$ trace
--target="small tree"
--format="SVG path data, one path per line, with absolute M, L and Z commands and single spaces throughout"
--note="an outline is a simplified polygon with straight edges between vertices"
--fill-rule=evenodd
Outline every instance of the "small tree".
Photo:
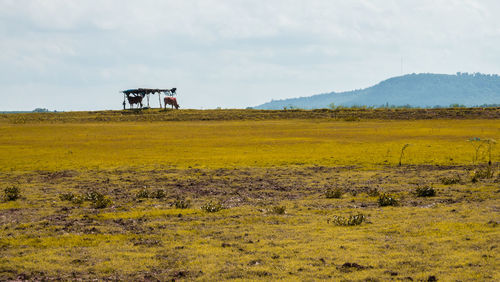
M 482 146 L 486 146 L 487 147 L 488 161 L 488 165 L 492 165 L 491 158 L 491 153 L 493 146 L 497 143 L 496 140 L 490 138 L 484 139 L 482 139 L 478 137 L 473 137 L 468 140 L 472 145 L 474 149 L 473 163 L 476 163 L 479 159 L 480 154 Z
M 405 149 L 409 146 L 410 146 L 410 144 L 406 144 L 402 147 L 400 156 L 399 161 L 399 166 L 403 165 L 402 164 L 402 157 L 403 159 Z

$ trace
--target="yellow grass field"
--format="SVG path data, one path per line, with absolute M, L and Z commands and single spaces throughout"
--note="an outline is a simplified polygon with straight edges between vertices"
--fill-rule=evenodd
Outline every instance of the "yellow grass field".
M 28 115 L 2 116 L 0 123 L 0 280 L 73 279 L 126 280 L 312 280 L 379 281 L 392 280 L 421 281 L 500 281 L 498 252 L 500 245 L 500 177 L 499 173 L 500 151 L 497 144 L 489 148 L 485 141 L 469 142 L 470 138 L 500 140 L 500 123 L 498 119 L 466 119 L 396 120 L 319 118 L 158 121 L 88 121 L 64 120 L 64 113 L 56 123 Z M 343 226 L 338 218 L 362 214 L 365 220 L 358 225 Z M 435 190 L 435 195 L 426 198 L 418 194 L 417 187 Z M 397 199 L 394 205 L 382 206 L 380 202 L 384 195 Z M 8 189 L 14 187 L 19 191 L 18 199 L 9 199 Z M 398 166 L 402 147 L 409 143 L 401 159 L 403 166 Z M 330 191 L 338 191 L 339 195 L 326 197 Z M 492 165 L 486 164 L 491 157 Z
M 170 167 L 184 168 L 193 167 L 203 168 L 256 167 L 299 165 L 314 165 L 337 166 L 353 165 L 366 167 L 397 164 L 403 144 L 411 144 L 406 150 L 403 162 L 408 164 L 458 165 L 471 163 L 474 156 L 474 148 L 467 140 L 474 137 L 493 138 L 500 136 L 500 122 L 496 120 L 441 120 L 419 121 L 373 121 L 351 122 L 320 120 L 275 120 L 269 121 L 191 121 L 187 122 L 135 123 L 34 124 L 18 125 L 6 124 L 0 127 L 0 170 L 42 170 L 134 168 L 147 169 Z M 492 159 L 497 162 L 500 158 L 500 150 L 493 150 Z M 486 157 L 484 150 L 481 155 L 483 162 Z

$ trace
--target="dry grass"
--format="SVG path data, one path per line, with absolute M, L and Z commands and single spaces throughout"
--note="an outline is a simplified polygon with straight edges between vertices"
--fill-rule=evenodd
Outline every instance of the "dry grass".
M 467 141 L 471 137 L 498 138 L 500 127 L 498 120 L 457 120 L 375 121 L 348 122 L 330 119 L 295 119 L 289 120 L 144 122 L 48 123 L 0 124 L 0 188 L 16 186 L 20 192 L 19 200 L 0 202 L 0 280 L 21 279 L 223 280 L 228 279 L 257 280 L 305 280 L 314 279 L 377 280 L 402 279 L 425 280 L 434 275 L 438 280 L 499 280 L 498 262 L 499 230 L 499 151 L 492 151 L 492 177 L 471 180 L 472 172 L 484 169 L 473 163 L 474 150 Z M 98 192 L 111 201 L 111 205 L 97 209 L 88 201 L 78 202 L 67 200 L 69 193 L 83 197 L 90 191 Z M 337 226 L 328 221 L 336 216 L 346 218 L 360 213 L 367 216 L 362 224 L 353 226 Z M 379 207 L 376 191 L 398 198 L 398 206 Z M 419 185 L 432 187 L 437 191 L 435 197 L 417 197 L 414 192 Z M 342 198 L 325 198 L 325 190 L 342 187 Z M 200 208 L 211 201 L 225 208 L 211 213 Z M 403 166 L 397 167 L 402 144 L 412 144 L 405 152 Z M 454 176 L 460 179 L 459 183 L 444 185 L 442 179 Z M 181 198 L 190 205 L 175 208 Z M 273 212 L 276 207 L 284 207 L 284 212 Z M 482 164 L 486 156 L 481 154 Z

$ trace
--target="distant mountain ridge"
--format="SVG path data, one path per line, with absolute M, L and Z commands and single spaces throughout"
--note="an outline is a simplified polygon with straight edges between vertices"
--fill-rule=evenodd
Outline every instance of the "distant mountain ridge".
M 305 97 L 276 100 L 254 107 L 256 109 L 271 109 L 296 108 L 306 109 L 327 108 L 333 104 L 337 106 L 401 106 L 424 107 L 447 106 L 454 104 L 469 106 L 475 106 L 487 104 L 500 104 L 500 75 L 491 75 L 476 73 L 472 74 L 464 73 L 458 73 L 454 75 L 424 73 L 426 74 L 410 74 L 391 78 L 365 89 L 337 93 L 333 92 Z

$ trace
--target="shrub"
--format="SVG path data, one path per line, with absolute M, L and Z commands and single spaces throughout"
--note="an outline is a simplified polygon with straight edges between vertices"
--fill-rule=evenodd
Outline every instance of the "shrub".
M 20 189 L 16 186 L 12 186 L 4 189 L 4 194 L 6 202 L 7 201 L 14 201 L 20 198 Z
M 91 191 L 84 194 L 83 198 L 85 201 L 89 201 L 91 202 L 95 201 L 99 198 L 105 197 L 102 194 L 96 191 Z
M 325 197 L 329 199 L 333 198 L 337 199 L 342 197 L 343 193 L 343 192 L 342 188 L 337 188 L 339 187 L 332 189 L 331 188 L 327 189 L 325 193 Z
M 354 226 L 359 225 L 366 220 L 366 216 L 360 213 L 355 215 L 350 215 L 349 217 L 339 216 L 334 216 L 333 219 L 329 220 L 330 223 L 330 221 L 334 224 L 338 226 Z
M 149 192 L 149 191 L 145 189 L 142 189 L 136 194 L 136 198 L 139 199 L 147 198 L 156 199 L 162 199 L 166 197 L 166 192 L 165 194 L 164 190 L 159 189 L 152 192 Z
M 164 190 L 159 189 L 155 191 L 150 193 L 149 197 L 151 198 L 158 199 L 162 199 L 166 197 L 166 192 L 165 194 Z
M 71 200 L 72 203 L 78 205 L 82 204 L 84 201 L 84 197 L 80 195 L 74 195 L 74 196 Z
M 443 177 L 439 180 L 441 180 L 442 184 L 447 185 L 457 184 L 461 182 L 460 176 L 456 175 L 454 176 L 447 177 Z
M 176 199 L 173 204 L 174 207 L 178 209 L 184 209 L 189 208 L 190 204 L 190 200 L 182 199 Z
M 492 178 L 494 175 L 494 171 L 491 166 L 488 166 L 484 168 L 480 168 L 476 170 L 472 173 L 471 180 L 473 183 L 477 182 L 481 179 L 485 179 Z
M 86 193 L 83 199 L 87 201 L 90 201 L 93 208 L 99 209 L 107 207 L 111 205 L 112 201 L 108 198 L 106 197 L 102 194 L 96 191 L 93 191 Z
M 374 188 L 370 188 L 367 192 L 367 195 L 373 197 L 379 196 L 380 193 L 379 192 L 377 188 L 373 187 Z
M 149 198 L 149 193 L 146 189 L 142 189 L 136 194 L 136 198 L 138 199 L 145 198 Z
M 65 201 L 72 201 L 75 197 L 76 196 L 72 193 L 70 192 L 68 193 L 63 193 L 59 195 L 60 200 Z
M 286 213 L 286 206 L 274 206 L 271 210 L 271 212 L 275 214 L 279 214 L 281 215 Z
M 100 209 L 105 208 L 111 205 L 112 203 L 112 202 L 109 198 L 102 196 L 103 197 L 99 197 L 93 201 L 92 202 L 91 204 L 93 208 Z
M 436 195 L 436 192 L 433 187 L 427 186 L 423 186 L 421 187 L 417 187 L 415 191 L 416 196 L 419 197 L 431 197 Z
M 79 205 L 83 203 L 84 201 L 84 196 L 78 195 L 70 192 L 68 193 L 63 193 L 59 195 L 59 198 L 63 201 L 69 201 L 73 203 L 73 204 L 77 204 Z
M 201 205 L 201 209 L 207 212 L 213 213 L 211 212 L 217 212 L 223 209 L 222 205 L 221 203 L 217 201 L 212 201 L 212 200 L 206 203 L 202 206 Z
M 383 193 L 385 194 L 380 195 L 378 199 L 378 202 L 379 206 L 397 206 L 397 201 L 393 196 Z

